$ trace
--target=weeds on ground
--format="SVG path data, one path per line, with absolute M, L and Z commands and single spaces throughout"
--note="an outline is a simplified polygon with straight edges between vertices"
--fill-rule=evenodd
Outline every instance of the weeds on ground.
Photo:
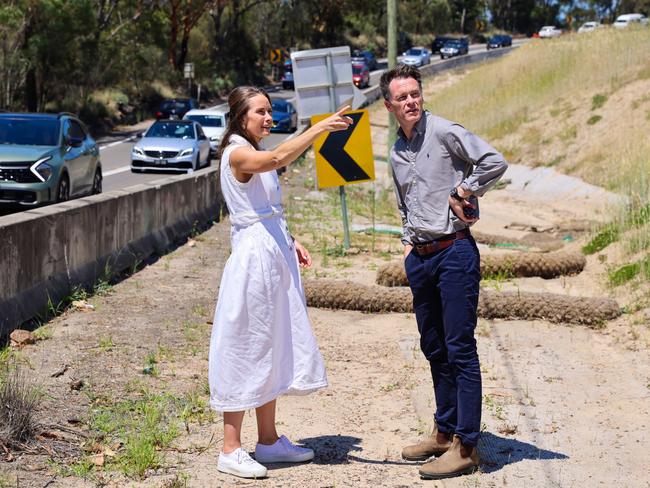
M 44 340 L 51 339 L 53 336 L 54 332 L 52 327 L 47 325 L 40 327 L 33 331 L 33 334 L 37 341 L 38 340 Z
M 88 478 L 98 471 L 109 470 L 117 470 L 132 478 L 144 478 L 148 470 L 162 467 L 164 463 L 164 452 L 180 434 L 182 427 L 189 432 L 191 422 L 201 423 L 214 421 L 214 414 L 209 407 L 207 398 L 198 391 L 179 397 L 166 393 L 153 393 L 146 389 L 141 389 L 136 397 L 116 401 L 88 394 L 95 399 L 88 421 L 88 426 L 93 435 L 87 442 L 87 449 L 92 455 L 83 457 L 68 465 L 59 465 L 59 470 L 64 474 Z M 103 464 L 99 465 L 93 462 L 93 457 L 97 454 L 103 454 Z M 182 482 L 187 479 L 182 475 L 178 475 L 175 480 Z M 186 486 L 173 484 L 168 486 Z
M 610 272 L 608 276 L 610 284 L 613 286 L 619 286 L 630 281 L 639 275 L 646 281 L 650 281 L 650 256 L 646 256 L 643 260 L 633 263 L 626 264 Z
M 99 349 L 103 352 L 107 352 L 112 351 L 115 346 L 112 336 L 108 336 L 106 337 L 101 337 L 100 336 L 98 345 Z
M 15 480 L 10 480 L 6 475 L 2 474 L 0 474 L 0 488 L 13 488 L 19 486 L 19 482 L 17 476 Z
M 154 377 L 159 377 L 159 371 L 157 367 L 158 360 L 156 354 L 152 352 L 147 355 L 145 359 L 145 364 L 141 372 L 146 375 L 150 375 Z
M 188 488 L 189 475 L 181 472 L 176 474 L 173 478 L 162 483 L 161 488 Z
M 601 94 L 600 93 L 595 95 L 592 98 L 592 104 L 591 109 L 592 111 L 596 110 L 600 108 L 604 105 L 607 100 L 607 95 Z
M 5 371 L 0 379 L 0 442 L 6 446 L 19 448 L 32 439 L 38 429 L 37 413 L 41 397 L 38 391 L 33 387 L 19 368 Z
M 589 125 L 593 125 L 599 122 L 602 118 L 602 116 L 598 115 L 593 115 L 587 120 L 587 124 Z
M 623 210 L 621 215 L 612 222 L 603 227 L 591 240 L 587 245 L 583 247 L 583 253 L 588 254 L 592 254 L 601 250 L 619 239 L 621 233 L 625 231 L 636 229 L 646 225 L 650 220 L 650 203 L 640 204 L 636 202 L 630 205 L 630 207 Z M 650 246 L 650 238 L 646 234 L 646 239 L 643 239 L 644 235 L 637 236 L 636 246 L 640 249 L 644 249 Z M 632 200 L 646 200 L 638 197 Z
M 492 287 L 497 291 L 501 291 L 503 285 L 513 279 L 514 275 L 512 271 L 508 269 L 501 269 L 495 273 L 486 273 L 482 278 L 483 285 L 486 287 Z

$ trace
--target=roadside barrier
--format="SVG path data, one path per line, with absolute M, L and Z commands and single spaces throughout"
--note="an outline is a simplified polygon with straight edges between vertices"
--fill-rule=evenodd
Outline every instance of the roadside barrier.
M 193 232 L 219 219 L 224 206 L 220 189 L 218 167 L 198 173 L 164 178 L 153 182 L 5 216 L 0 219 L 0 336 L 5 337 L 24 322 L 38 316 L 45 317 L 71 294 L 76 287 L 90 288 L 99 280 L 108 280 L 126 270 L 132 269 L 152 254 L 162 254 Z
M 616 301 L 606 298 L 579 297 L 546 293 L 518 292 L 499 292 L 482 289 L 479 296 L 478 315 L 486 319 L 508 319 L 531 320 L 540 319 L 555 323 L 579 324 L 593 326 L 598 326 L 621 315 L 621 310 Z M 412 294 L 408 287 L 385 287 L 374 285 L 365 285 L 346 280 L 320 279 L 306 279 L 304 285 L 308 306 L 319 308 L 354 310 L 374 313 L 391 312 L 412 313 Z
M 559 276 L 578 274 L 583 270 L 586 264 L 586 258 L 580 253 L 559 251 L 551 253 L 539 253 L 485 254 L 481 256 L 481 272 L 484 277 L 501 275 L 506 278 L 515 277 L 539 277 L 547 279 L 555 278 Z M 385 264 L 377 270 L 376 284 L 389 287 L 409 285 L 402 259 Z

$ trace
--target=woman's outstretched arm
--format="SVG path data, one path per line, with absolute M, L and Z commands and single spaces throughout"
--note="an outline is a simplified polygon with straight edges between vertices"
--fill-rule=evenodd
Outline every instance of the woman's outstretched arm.
M 300 135 L 282 143 L 272 150 L 268 151 L 258 151 L 249 147 L 241 147 L 233 150 L 230 156 L 230 164 L 236 172 L 247 174 L 261 173 L 287 166 L 297 158 L 324 132 L 333 132 L 347 129 L 353 122 L 351 118 L 341 115 L 351 107 L 346 106 L 331 116 L 315 124 Z

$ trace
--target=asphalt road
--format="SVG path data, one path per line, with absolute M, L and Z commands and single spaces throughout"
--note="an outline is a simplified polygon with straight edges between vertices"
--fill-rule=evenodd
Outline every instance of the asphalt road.
M 161 179 L 175 176 L 175 173 L 164 172 L 132 173 L 130 170 L 130 157 L 131 149 L 138 140 L 133 137 L 127 139 L 104 144 L 100 144 L 100 156 L 102 164 L 104 180 L 103 187 L 104 192 L 120 189 L 139 184 L 152 182 Z M 265 142 L 265 147 L 274 147 L 291 134 L 271 134 Z M 197 172 L 206 171 L 208 168 L 203 168 Z M 213 160 L 210 165 L 215 165 L 217 161 Z

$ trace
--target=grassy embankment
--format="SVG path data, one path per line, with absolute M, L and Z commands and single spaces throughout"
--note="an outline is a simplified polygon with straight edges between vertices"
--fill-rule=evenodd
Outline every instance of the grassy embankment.
M 650 28 L 620 32 L 608 29 L 588 35 L 572 35 L 549 41 L 533 41 L 504 58 L 471 70 L 462 80 L 428 98 L 427 104 L 436 113 L 453 120 L 459 120 L 470 129 L 484 136 L 502 150 L 511 162 L 558 167 L 559 171 L 576 175 L 589 182 L 629 196 L 631 205 L 613 210 L 612 222 L 600 229 L 582 251 L 587 254 L 597 253 L 616 241 L 623 251 L 623 261 L 610 265 L 609 280 L 614 286 L 633 280 L 650 282 L 650 226 L 650 140 L 647 136 L 650 128 Z

